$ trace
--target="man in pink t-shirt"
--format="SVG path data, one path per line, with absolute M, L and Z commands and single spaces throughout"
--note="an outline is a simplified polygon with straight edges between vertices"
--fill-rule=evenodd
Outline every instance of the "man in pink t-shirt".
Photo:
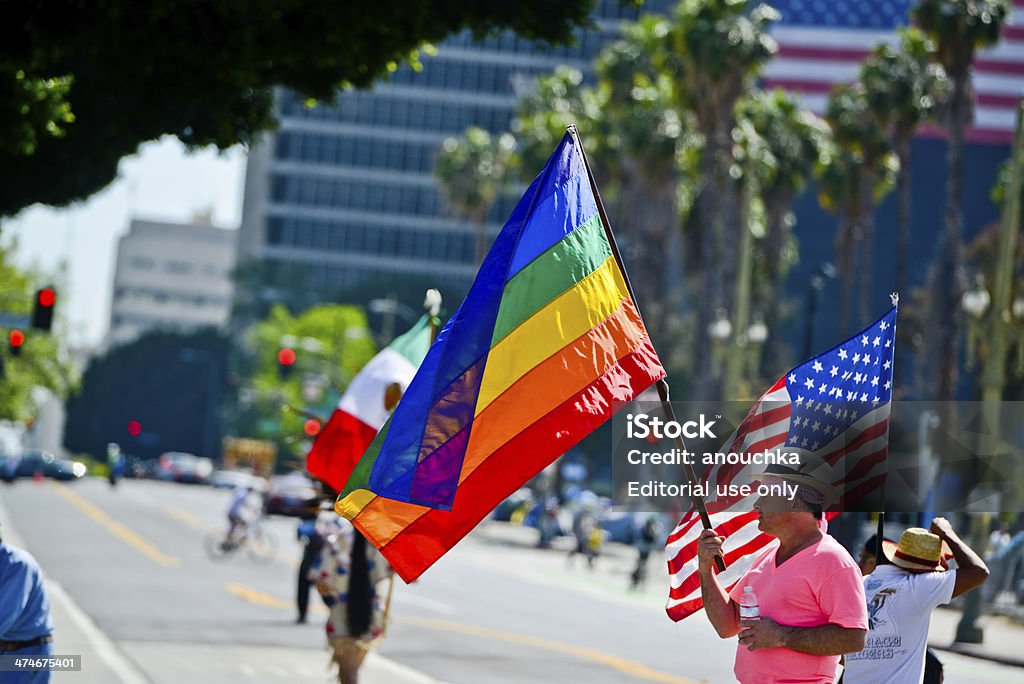
M 703 603 L 709 619 L 722 639 L 740 634 L 734 670 L 740 684 L 833 683 L 840 655 L 862 650 L 869 625 L 859 567 L 846 550 L 819 527 L 824 506 L 831 502 L 834 492 L 826 482 L 804 471 L 774 464 L 756 478 L 768 486 L 796 488 L 794 496 L 761 496 L 754 505 L 759 514 L 759 530 L 778 538 L 779 544 L 762 553 L 728 595 L 715 575 L 714 556 L 721 555 L 724 538 L 706 529 L 699 539 L 698 553 Z M 759 602 L 760 620 L 739 620 L 738 602 L 746 586 L 750 586 Z

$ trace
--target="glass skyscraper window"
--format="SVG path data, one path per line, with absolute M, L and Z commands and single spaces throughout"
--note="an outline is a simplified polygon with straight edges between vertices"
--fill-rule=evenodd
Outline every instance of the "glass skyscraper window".
M 256 259 L 269 263 L 275 273 L 297 272 L 311 278 L 313 286 L 325 289 L 317 297 L 337 300 L 347 289 L 365 287 L 370 297 L 397 291 L 406 280 L 428 281 L 457 299 L 464 294 L 474 275 L 474 225 L 454 215 L 440 195 L 432 169 L 441 141 L 474 125 L 498 134 L 510 128 L 518 90 L 564 63 L 581 69 L 589 79 L 591 63 L 604 44 L 618 36 L 620 19 L 636 19 L 637 8 L 617 0 L 600 0 L 592 29 L 579 31 L 574 46 L 538 46 L 507 31 L 476 43 L 466 31 L 439 44 L 436 56 L 422 58 L 422 71 L 403 66 L 372 90 L 342 93 L 335 102 L 308 107 L 301 95 L 280 91 L 277 104 L 281 127 L 250 153 L 242 227 L 239 241 L 240 261 Z M 488 218 L 488 233 L 493 236 L 512 211 L 522 187 L 497 200 Z M 647 0 L 643 11 L 665 12 L 673 4 L 667 0 Z

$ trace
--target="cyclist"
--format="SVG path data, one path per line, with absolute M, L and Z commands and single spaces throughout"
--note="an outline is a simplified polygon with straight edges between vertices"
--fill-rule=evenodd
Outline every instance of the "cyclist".
M 250 520 L 252 509 L 250 498 L 250 494 L 254 489 L 250 487 L 237 486 L 233 491 L 227 514 L 229 522 L 229 528 L 227 536 L 228 543 L 233 543 L 237 541 L 236 533 L 241 529 L 243 533 Z

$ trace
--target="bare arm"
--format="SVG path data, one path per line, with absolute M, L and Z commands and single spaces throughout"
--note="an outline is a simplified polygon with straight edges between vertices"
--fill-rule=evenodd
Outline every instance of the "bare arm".
M 773 620 L 762 616 L 758 621 L 742 621 L 739 643 L 753 650 L 761 648 L 783 647 L 812 655 L 831 656 L 857 652 L 863 649 L 868 630 L 847 628 L 834 624 L 828 624 L 815 627 L 788 627 L 780 625 Z
M 962 541 L 952 528 L 947 519 L 938 516 L 931 523 L 931 532 L 939 536 L 949 547 L 957 564 L 955 584 L 952 596 L 957 597 L 983 584 L 989 576 L 989 570 L 983 560 L 976 554 L 972 548 Z
M 698 557 L 701 592 L 704 608 L 709 620 L 721 638 L 734 637 L 740 630 L 738 608 L 731 600 L 716 577 L 714 567 L 714 556 L 723 556 L 722 545 L 725 538 L 719 536 L 712 530 L 704 530 L 699 538 L 698 547 Z

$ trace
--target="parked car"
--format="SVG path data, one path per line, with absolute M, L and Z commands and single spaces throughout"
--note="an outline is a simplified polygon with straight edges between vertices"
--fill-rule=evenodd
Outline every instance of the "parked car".
M 8 483 L 13 482 L 16 478 L 16 470 L 21 457 L 10 454 L 0 454 L 0 479 Z
M 68 459 L 60 458 L 55 458 L 44 471 L 44 475 L 53 479 L 64 481 L 76 480 L 84 476 L 87 472 L 86 464 Z
M 185 483 L 198 484 L 205 483 L 213 472 L 213 464 L 211 460 L 183 452 L 166 452 L 160 456 L 157 472 L 157 479 Z
M 218 470 L 213 473 L 209 479 L 209 483 L 213 488 L 233 489 L 237 487 L 243 487 L 262 492 L 267 490 L 267 481 L 263 478 L 252 473 L 241 470 Z
M 13 478 L 28 478 L 33 477 L 38 473 L 43 476 L 58 480 L 74 480 L 84 476 L 87 470 L 84 464 L 69 459 L 59 458 L 47 451 L 36 449 L 24 451 L 13 468 Z
M 264 500 L 264 512 L 269 515 L 273 514 L 297 517 L 305 517 L 316 513 L 319 507 L 320 493 L 312 481 L 302 473 L 294 472 L 289 474 L 272 477 Z

